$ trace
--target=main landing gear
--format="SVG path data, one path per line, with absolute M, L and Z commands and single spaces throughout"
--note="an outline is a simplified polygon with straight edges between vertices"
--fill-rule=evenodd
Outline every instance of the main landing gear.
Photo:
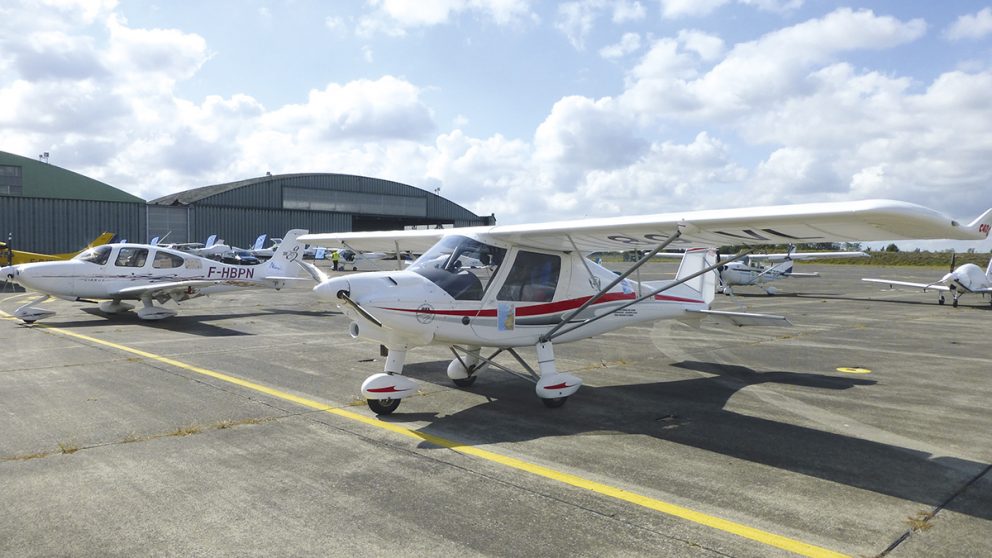
M 952 307 L 958 308 L 959 302 L 960 293 L 952 284 L 950 291 L 952 298 Z M 938 300 L 938 305 L 945 305 L 945 297 L 943 293 L 940 293 Z
M 457 387 L 466 388 L 474 384 L 478 374 L 490 366 L 535 383 L 535 392 L 547 408 L 560 408 L 582 385 L 582 379 L 567 373 L 556 371 L 552 343 L 537 343 L 538 372 L 527 364 L 513 348 L 498 349 L 488 357 L 482 356 L 480 347 L 465 348 L 458 346 L 449 347 L 455 357 L 447 366 L 447 374 Z M 370 409 L 378 415 L 389 415 L 397 409 L 402 399 L 417 392 L 417 384 L 401 374 L 406 352 L 405 348 L 389 350 L 384 372 L 369 377 L 362 385 L 362 392 Z M 504 351 L 509 353 L 526 370 L 526 374 L 512 370 L 493 361 L 495 357 Z

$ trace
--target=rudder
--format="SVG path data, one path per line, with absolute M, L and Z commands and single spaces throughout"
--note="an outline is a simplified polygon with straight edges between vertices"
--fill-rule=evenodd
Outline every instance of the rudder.
M 715 249 L 696 248 L 687 250 L 681 262 L 675 280 L 680 280 L 699 272 L 717 263 L 718 256 Z M 717 271 L 713 270 L 682 283 L 681 287 L 692 290 L 696 296 L 701 299 L 708 305 L 713 301 L 718 281 Z

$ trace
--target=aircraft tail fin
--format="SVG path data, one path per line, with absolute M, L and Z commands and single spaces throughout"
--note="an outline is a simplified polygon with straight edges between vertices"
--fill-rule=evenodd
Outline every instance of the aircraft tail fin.
M 116 233 L 108 232 L 104 232 L 97 237 L 91 242 L 87 245 L 86 249 L 92 248 L 98 246 L 105 244 L 112 243 L 116 241 L 118 237 Z
M 987 238 L 992 228 L 992 208 L 990 208 L 968 225 L 966 228 L 982 235 Z
M 287 232 L 282 241 L 264 267 L 266 276 L 299 277 L 303 269 L 294 263 L 303 259 L 305 245 L 298 241 L 298 237 L 309 232 L 308 230 L 300 229 L 294 229 Z
M 265 241 L 267 238 L 267 234 L 263 233 L 257 237 L 255 242 L 252 247 L 252 250 L 261 250 L 264 246 Z
M 676 281 L 690 276 L 718 263 L 716 249 L 688 249 L 684 255 L 676 276 Z M 714 300 L 718 277 L 716 271 L 711 271 L 691 279 L 679 286 L 693 292 L 685 294 L 693 295 L 704 301 L 708 305 Z M 671 294 L 677 294 L 676 287 Z

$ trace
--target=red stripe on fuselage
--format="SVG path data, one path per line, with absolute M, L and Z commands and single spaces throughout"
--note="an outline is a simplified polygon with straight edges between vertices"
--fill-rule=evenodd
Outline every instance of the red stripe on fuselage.
M 556 302 L 526 306 L 516 306 L 515 311 L 516 317 L 528 317 L 552 314 L 564 312 L 578 308 L 592 297 L 581 297 Z M 497 317 L 497 309 L 471 310 L 435 310 L 396 308 L 383 308 L 386 310 L 429 314 L 447 316 Z M 608 293 L 597 299 L 592 306 L 619 301 L 634 300 L 637 296 L 633 293 Z M 701 304 L 705 301 L 659 294 L 653 298 L 660 301 Z

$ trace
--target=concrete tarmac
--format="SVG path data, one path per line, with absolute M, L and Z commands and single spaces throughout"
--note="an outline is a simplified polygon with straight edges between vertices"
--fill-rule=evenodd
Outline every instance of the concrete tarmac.
M 699 330 L 668 320 L 555 347 L 559 369 L 582 377 L 586 385 L 560 409 L 546 409 L 534 395 L 533 385 L 497 370 L 487 371 L 467 390 L 454 387 L 444 373 L 451 354 L 444 346 L 411 350 L 405 372 L 423 386 L 391 416 L 376 418 L 360 399 L 360 382 L 384 366 L 376 344 L 349 338 L 347 318 L 306 290 L 241 292 L 191 300 L 179 306 L 179 316 L 159 322 L 141 322 L 135 315 L 103 316 L 91 305 L 58 301 L 46 303 L 57 315 L 28 327 L 9 315 L 32 294 L 0 292 L 0 555 L 7 556 L 391 556 L 872 556 L 915 557 L 992 555 L 992 355 L 988 343 L 992 312 L 988 299 L 965 295 L 959 308 L 937 305 L 937 295 L 861 282 L 861 276 L 931 282 L 944 270 L 800 264 L 800 271 L 821 271 L 822 278 L 779 280 L 777 297 L 742 286 L 733 298 L 719 295 L 714 308 L 787 315 L 794 328 L 734 327 L 704 322 Z M 651 264 L 641 278 L 657 280 L 675 269 L 671 264 Z

